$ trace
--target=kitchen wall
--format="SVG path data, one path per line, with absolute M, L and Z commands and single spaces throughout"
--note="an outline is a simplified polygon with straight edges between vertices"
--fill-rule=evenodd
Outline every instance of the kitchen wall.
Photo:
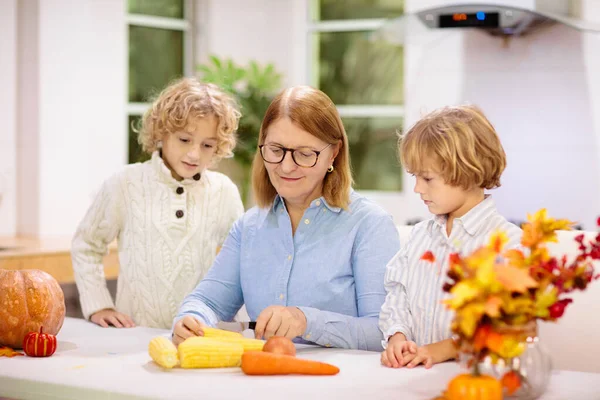
M 21 0 L 0 1 L 0 119 L 4 122 L 0 134 L 0 187 L 4 190 L 0 209 L 0 234 L 71 235 L 101 182 L 127 161 L 126 121 L 127 55 L 125 0 L 83 0 L 75 3 L 65 0 Z M 493 192 L 501 211 L 511 218 L 521 219 L 543 205 L 553 214 L 580 221 L 591 229 L 600 205 L 600 74 L 600 35 L 582 34 L 559 25 L 541 34 L 504 43 L 479 32 L 432 32 L 407 39 L 406 50 L 406 127 L 413 123 L 425 112 L 441 105 L 471 102 L 481 105 L 497 128 L 507 149 L 509 164 L 501 188 Z M 241 62 L 251 59 L 274 63 L 284 73 L 286 86 L 306 82 L 306 0 L 218 0 L 197 1 L 197 60 L 204 61 L 209 53 L 230 56 Z M 416 216 L 427 217 L 427 211 L 412 190 L 412 179 L 405 175 L 406 189 L 403 193 L 366 193 L 387 208 L 399 223 Z M 594 0 L 581 2 L 581 17 L 600 22 L 600 3 Z M 405 0 L 408 12 L 434 5 L 450 5 L 448 0 Z M 502 3 L 525 6 L 532 5 L 534 1 L 516 0 Z
M 512 39 L 506 42 L 478 31 L 432 32 L 408 39 L 405 70 L 408 84 L 406 89 L 407 127 L 423 113 L 439 106 L 448 104 L 473 103 L 481 106 L 497 129 L 507 152 L 508 164 L 500 189 L 492 191 L 501 212 L 511 219 L 521 220 L 539 208 L 546 207 L 553 216 L 569 218 L 584 224 L 588 229 L 594 229 L 595 221 L 600 212 L 599 138 L 600 138 L 598 100 L 600 96 L 600 81 L 598 77 L 600 54 L 600 34 L 586 34 L 559 24 L 551 28 L 527 37 Z M 600 18 L 598 2 L 583 2 L 582 17 L 587 19 Z M 406 8 L 410 10 L 421 9 L 436 5 L 449 5 L 449 1 L 409 1 Z M 420 213 L 422 208 L 414 199 L 415 195 L 407 193 L 407 209 L 399 218 Z M 513 4 L 523 6 L 523 1 Z

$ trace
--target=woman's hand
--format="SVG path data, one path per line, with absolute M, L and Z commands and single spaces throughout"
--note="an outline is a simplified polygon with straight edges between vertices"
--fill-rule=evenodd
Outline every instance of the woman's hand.
M 135 323 L 133 321 L 129 316 L 119 312 L 113 309 L 104 309 L 93 314 L 90 319 L 92 322 L 102 327 L 107 328 L 111 325 L 117 328 L 130 328 L 135 327 Z
M 267 339 L 273 336 L 283 336 L 292 339 L 303 335 L 306 330 L 307 324 L 306 317 L 302 311 L 296 307 L 273 306 L 269 306 L 262 311 L 256 320 L 255 335 L 256 339 Z
M 174 325 L 172 340 L 175 345 L 178 345 L 188 338 L 196 336 L 204 336 L 203 328 L 206 326 L 193 317 L 189 316 L 185 316 Z

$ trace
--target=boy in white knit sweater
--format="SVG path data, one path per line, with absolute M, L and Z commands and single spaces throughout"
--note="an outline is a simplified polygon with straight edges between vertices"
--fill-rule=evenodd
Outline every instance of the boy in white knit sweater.
M 234 100 L 215 85 L 201 83 L 192 78 L 183 78 L 163 90 L 143 117 L 138 139 L 144 151 L 153 156 L 147 162 L 129 165 L 105 181 L 78 228 L 72 243 L 72 261 L 84 317 L 101 326 L 130 327 L 137 325 L 160 328 L 170 328 L 182 300 L 206 274 L 233 223 L 245 211 L 237 187 L 229 178 L 207 168 L 224 157 L 230 157 L 235 146 L 235 135 L 240 115 Z M 120 267 L 115 305 L 107 288 L 102 261 L 109 245 L 117 237 Z

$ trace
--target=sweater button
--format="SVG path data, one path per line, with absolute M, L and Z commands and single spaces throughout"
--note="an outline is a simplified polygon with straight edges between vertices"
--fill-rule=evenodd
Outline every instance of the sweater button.
M 194 175 L 193 178 L 195 181 L 199 181 L 201 179 L 201 175 L 202 174 L 198 173 Z
M 177 218 L 182 218 L 184 216 L 184 212 L 181 210 L 177 210 L 175 214 Z
M 184 193 L 184 189 L 183 187 L 179 187 L 176 189 L 176 193 L 180 195 Z

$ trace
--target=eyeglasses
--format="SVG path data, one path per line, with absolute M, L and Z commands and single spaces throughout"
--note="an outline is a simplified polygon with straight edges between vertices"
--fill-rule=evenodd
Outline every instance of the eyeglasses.
M 284 160 L 288 151 L 291 153 L 294 163 L 300 167 L 309 168 L 313 167 L 317 164 L 320 153 L 332 144 L 330 144 L 318 151 L 316 151 L 306 147 L 293 149 L 291 148 L 286 148 L 278 145 L 268 144 L 268 145 L 259 145 L 260 152 L 262 157 L 265 162 L 273 164 L 279 164 Z

